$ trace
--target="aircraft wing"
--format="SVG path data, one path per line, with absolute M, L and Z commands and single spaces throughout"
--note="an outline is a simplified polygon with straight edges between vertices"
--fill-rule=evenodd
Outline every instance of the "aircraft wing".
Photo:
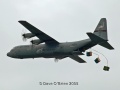
M 26 28 L 33 34 L 35 34 L 35 36 L 39 38 L 39 39 L 43 41 L 47 44 L 59 44 L 59 42 L 54 39 L 43 32 L 32 25 L 26 21 L 17 21 L 21 24 Z
M 77 55 L 73 55 L 69 56 L 70 58 L 80 63 L 86 63 L 86 61 L 85 61 Z

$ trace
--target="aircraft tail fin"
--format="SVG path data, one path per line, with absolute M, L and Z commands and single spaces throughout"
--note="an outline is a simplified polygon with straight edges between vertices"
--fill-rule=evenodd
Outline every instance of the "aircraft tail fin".
M 94 42 L 96 44 L 98 44 L 106 48 L 112 50 L 110 49 L 115 49 L 106 41 L 108 41 L 107 30 L 107 22 L 106 18 L 102 18 L 99 22 L 94 32 L 92 33 L 87 33 L 87 34 L 93 43 Z
M 102 18 L 99 22 L 94 32 L 94 34 L 104 39 L 104 40 L 108 40 L 107 31 L 107 22 L 106 18 Z

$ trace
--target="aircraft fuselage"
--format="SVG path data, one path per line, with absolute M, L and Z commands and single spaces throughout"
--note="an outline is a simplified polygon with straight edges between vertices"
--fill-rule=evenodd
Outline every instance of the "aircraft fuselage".
M 17 46 L 15 47 L 7 54 L 9 57 L 22 59 L 25 58 L 36 58 L 40 57 L 47 58 L 52 58 L 61 59 L 68 56 L 73 55 L 71 54 L 78 55 L 83 55 L 82 52 L 84 50 L 80 49 L 86 45 L 90 44 L 91 42 L 91 40 L 89 39 L 87 39 L 85 40 L 73 42 L 69 42 L 61 43 L 57 45 L 49 45 L 45 44 L 33 45 L 27 45 Z M 88 47 L 89 48 L 93 46 L 94 44 L 93 45 Z

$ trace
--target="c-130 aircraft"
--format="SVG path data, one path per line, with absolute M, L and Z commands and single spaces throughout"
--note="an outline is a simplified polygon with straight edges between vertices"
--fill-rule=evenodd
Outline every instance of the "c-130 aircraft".
M 61 43 L 51 37 L 35 27 L 26 21 L 20 20 L 22 21 L 17 21 L 21 24 L 32 33 L 27 33 L 22 35 L 23 37 L 28 39 L 36 36 L 39 39 L 33 40 L 30 42 L 34 45 L 23 45 L 14 47 L 11 51 L 7 53 L 7 56 L 14 58 L 22 59 L 27 58 L 41 58 L 39 57 L 46 58 L 54 58 L 58 60 L 61 59 L 65 59 L 63 58 L 69 57 L 74 60 L 80 63 L 85 63 L 87 62 L 78 56 L 80 55 L 84 55 L 83 52 L 84 52 L 88 49 L 96 45 L 100 45 L 106 48 L 111 50 L 114 49 L 108 42 L 107 31 L 107 23 L 106 18 L 101 18 L 101 19 L 98 24 L 94 32 L 93 33 L 89 32 L 87 34 L 89 38 L 90 39 L 87 39 L 79 41 L 69 42 Z

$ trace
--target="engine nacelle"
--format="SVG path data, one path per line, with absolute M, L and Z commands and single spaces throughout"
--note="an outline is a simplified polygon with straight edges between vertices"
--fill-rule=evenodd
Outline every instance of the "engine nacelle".
M 31 33 L 25 33 L 27 34 L 22 34 L 23 37 L 28 39 L 34 37 L 35 35 Z
M 41 43 L 43 43 L 43 41 L 39 39 L 35 39 L 37 40 L 32 40 L 31 43 L 37 45 Z

